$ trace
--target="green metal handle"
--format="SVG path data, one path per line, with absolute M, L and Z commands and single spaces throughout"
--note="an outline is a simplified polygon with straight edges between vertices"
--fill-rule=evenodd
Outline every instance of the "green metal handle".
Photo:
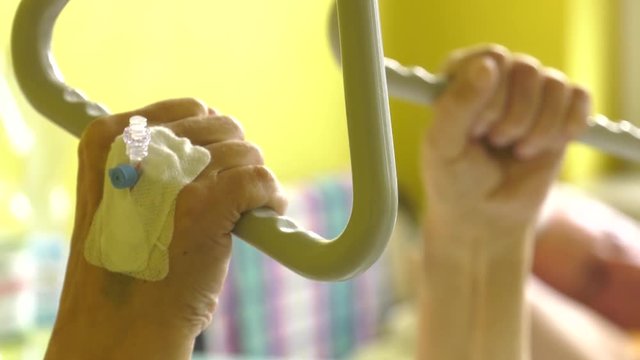
M 393 229 L 397 210 L 397 188 L 393 149 L 377 0 L 337 0 L 343 59 L 343 71 L 353 182 L 353 206 L 349 222 L 341 235 L 331 241 L 299 227 L 289 218 L 279 216 L 269 209 L 260 209 L 245 213 L 234 229 L 235 234 L 297 273 L 317 280 L 344 280 L 365 270 L 378 259 L 384 249 Z M 104 107 L 88 101 L 79 93 L 63 82 L 50 54 L 51 35 L 56 18 L 69 0 L 23 0 L 18 8 L 13 25 L 12 40 L 13 63 L 17 80 L 26 97 L 36 110 L 78 138 L 84 129 L 95 117 L 108 114 Z

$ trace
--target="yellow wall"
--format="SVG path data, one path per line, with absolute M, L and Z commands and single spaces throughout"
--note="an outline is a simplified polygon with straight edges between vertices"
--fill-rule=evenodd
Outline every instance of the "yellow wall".
M 605 114 L 613 119 L 618 119 L 620 114 L 619 89 L 620 40 L 618 22 L 620 1 L 596 0 L 567 0 L 567 7 L 573 15 L 567 18 L 566 49 L 566 70 L 571 79 L 586 86 L 592 93 L 596 112 Z M 595 150 L 581 145 L 576 145 L 571 149 L 564 173 L 565 177 L 579 184 L 592 180 L 594 175 L 615 169 L 621 165 L 619 161 L 610 158 L 599 153 Z
M 245 126 L 248 138 L 261 146 L 267 155 L 267 162 L 285 180 L 343 167 L 347 164 L 344 157 L 347 147 L 340 71 L 331 57 L 327 41 L 326 28 L 330 0 L 315 1 L 189 0 L 181 3 L 149 0 L 119 0 L 113 1 L 77 0 L 70 3 L 60 19 L 55 36 L 54 51 L 68 82 L 83 90 L 92 98 L 103 102 L 114 111 L 121 111 L 163 98 L 194 96 L 204 100 L 214 107 L 238 117 Z

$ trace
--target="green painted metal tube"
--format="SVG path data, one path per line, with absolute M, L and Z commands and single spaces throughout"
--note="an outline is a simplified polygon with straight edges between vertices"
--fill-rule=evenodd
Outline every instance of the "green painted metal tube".
M 14 19 L 11 42 L 11 50 L 14 71 L 20 87 L 30 104 L 40 113 L 77 137 L 81 135 L 83 130 L 94 118 L 108 113 L 105 108 L 95 103 L 89 102 L 81 93 L 66 85 L 63 81 L 50 52 L 50 46 L 53 27 L 59 14 L 69 0 L 28 0 L 20 3 Z
M 235 234 L 299 274 L 318 280 L 343 280 L 353 276 L 368 268 L 381 255 L 392 232 L 397 210 L 397 189 L 393 149 L 377 0 L 337 0 L 342 50 L 342 56 L 354 194 L 353 207 L 349 222 L 341 235 L 332 241 L 300 228 L 291 219 L 278 216 L 270 209 L 260 209 L 245 213 L 234 229 Z M 56 18 L 69 0 L 23 0 L 17 10 L 12 33 L 12 55 L 17 80 L 24 94 L 36 110 L 74 135 L 79 137 L 88 123 L 97 116 L 109 113 L 103 107 L 90 102 L 63 82 L 50 54 L 51 35 Z

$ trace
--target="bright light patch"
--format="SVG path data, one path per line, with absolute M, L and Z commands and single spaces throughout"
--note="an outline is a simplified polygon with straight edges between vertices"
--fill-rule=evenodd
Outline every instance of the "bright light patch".
M 20 155 L 25 155 L 29 153 L 35 144 L 35 136 L 24 120 L 16 104 L 12 95 L 8 84 L 4 78 L 0 77 L 0 119 L 6 130 L 9 142 L 13 150 Z
M 51 218 L 57 221 L 63 221 L 67 219 L 70 213 L 71 207 L 71 201 L 69 193 L 61 186 L 54 186 L 49 195 L 49 209 Z
M 32 215 L 33 211 L 29 198 L 23 193 L 15 193 L 10 200 L 10 210 L 12 215 L 17 219 L 21 221 L 25 221 L 29 219 Z

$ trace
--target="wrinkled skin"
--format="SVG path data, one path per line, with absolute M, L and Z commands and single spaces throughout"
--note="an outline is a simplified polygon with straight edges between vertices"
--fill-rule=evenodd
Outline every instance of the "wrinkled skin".
M 231 250 L 231 231 L 243 212 L 266 205 L 282 214 L 286 206 L 286 201 L 274 176 L 264 165 L 262 156 L 257 147 L 246 141 L 240 125 L 230 117 L 218 115 L 204 104 L 193 99 L 179 99 L 160 102 L 136 111 L 99 118 L 89 125 L 80 140 L 76 219 L 61 303 L 47 358 L 70 358 L 72 348 L 78 358 L 134 358 L 175 359 L 189 356 L 193 340 L 211 321 L 227 271 Z M 165 126 L 179 136 L 189 138 L 193 144 L 203 146 L 211 152 L 212 160 L 198 177 L 182 189 L 177 198 L 173 237 L 169 249 L 169 273 L 165 279 L 155 282 L 142 281 L 93 266 L 83 256 L 84 245 L 93 216 L 101 200 L 106 161 L 110 145 L 128 124 L 129 117 L 135 114 L 147 117 L 151 126 Z M 83 342 L 72 340 L 80 336 Z

